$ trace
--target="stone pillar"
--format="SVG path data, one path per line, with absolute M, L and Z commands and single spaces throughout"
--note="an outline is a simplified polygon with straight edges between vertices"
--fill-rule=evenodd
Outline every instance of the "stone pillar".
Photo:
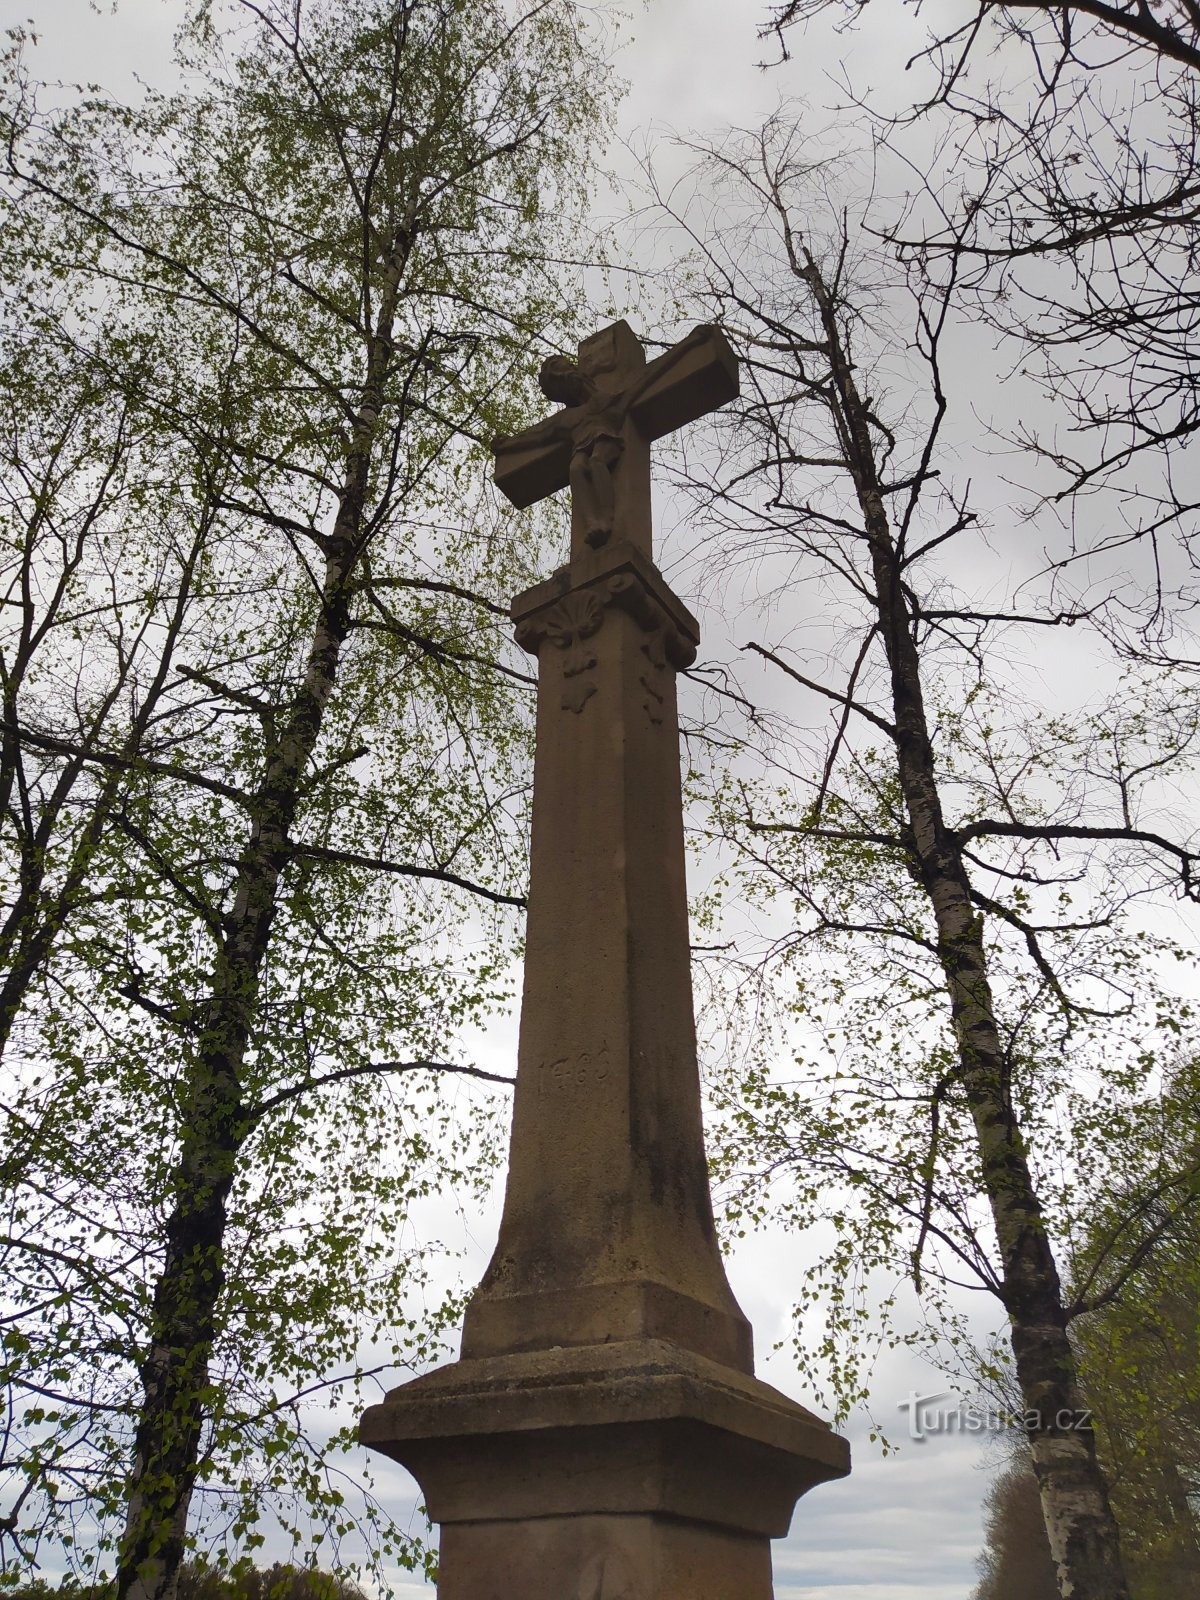
M 644 1337 L 661 1338 L 748 1372 L 752 1367 L 751 1334 L 727 1283 L 716 1240 L 703 1142 L 694 1032 L 674 671 L 695 659 L 697 623 L 632 544 L 618 544 L 584 555 L 513 603 L 518 641 L 539 659 L 539 701 L 525 976 L 508 1186 L 497 1251 L 466 1316 L 462 1354 L 471 1356 Z
M 518 641 L 539 659 L 537 745 L 526 967 L 508 1182 L 497 1250 L 467 1313 L 460 1361 L 396 1389 L 362 1417 L 361 1440 L 402 1462 L 416 1475 L 441 1534 L 439 1596 L 451 1600 L 771 1600 L 770 1539 L 786 1533 L 798 1494 L 849 1469 L 847 1445 L 824 1422 L 753 1377 L 750 1330 L 728 1286 L 716 1240 L 704 1153 L 691 991 L 674 673 L 695 658 L 698 626 L 634 542 L 575 551 L 570 565 L 513 602 Z

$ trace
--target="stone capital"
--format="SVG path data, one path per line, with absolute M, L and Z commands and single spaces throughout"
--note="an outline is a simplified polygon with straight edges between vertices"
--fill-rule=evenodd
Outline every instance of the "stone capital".
M 627 540 L 581 556 L 515 598 L 510 606 L 518 644 L 536 657 L 547 640 L 563 650 L 576 651 L 600 629 L 607 608 L 617 608 L 628 614 L 646 634 L 657 634 L 664 663 L 678 671 L 690 666 L 696 657 L 700 634 L 696 619 L 671 590 L 652 561 Z

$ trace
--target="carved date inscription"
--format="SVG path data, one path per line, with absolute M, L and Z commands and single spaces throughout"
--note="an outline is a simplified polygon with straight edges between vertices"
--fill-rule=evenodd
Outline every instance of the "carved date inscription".
M 586 1051 L 539 1062 L 536 1073 L 537 1093 L 544 1094 L 601 1084 L 608 1079 L 611 1069 L 611 1058 L 608 1045 L 605 1041 L 594 1051 Z

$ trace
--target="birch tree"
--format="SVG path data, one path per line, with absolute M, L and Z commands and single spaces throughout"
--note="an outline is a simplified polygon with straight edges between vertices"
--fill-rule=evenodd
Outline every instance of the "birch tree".
M 781 112 L 764 130 L 703 152 L 698 188 L 724 219 L 719 237 L 697 223 L 681 292 L 723 325 L 745 362 L 744 402 L 724 433 L 718 468 L 694 486 L 722 571 L 754 562 L 785 634 L 743 646 L 776 674 L 790 712 L 758 713 L 763 769 L 730 774 L 715 787 L 713 834 L 732 853 L 731 880 L 770 920 L 762 963 L 756 969 L 743 942 L 729 962 L 733 989 L 760 1020 L 764 977 L 780 999 L 786 1030 L 731 1067 L 720 1165 L 734 1187 L 734 1221 L 784 1216 L 803 1228 L 824 1217 L 835 1241 L 799 1296 L 806 1340 L 824 1322 L 814 1366 L 831 1366 L 843 1403 L 866 1397 L 859 1318 L 881 1317 L 886 1337 L 909 1338 L 866 1286 L 905 1268 L 947 1346 L 964 1337 L 945 1290 L 963 1279 L 999 1301 L 1062 1596 L 1122 1600 L 1129 1592 L 1069 1329 L 1088 1306 L 1066 1288 L 1062 1254 L 1096 1194 L 1119 1181 L 1107 1139 L 1189 1012 L 1157 989 L 1144 955 L 1153 944 L 1123 916 L 1139 893 L 1197 894 L 1195 846 L 1152 787 L 1155 774 L 1185 771 L 1197 751 L 1195 704 L 1142 683 L 1073 716 L 1014 706 L 988 672 L 1005 628 L 1036 637 L 1088 621 L 1086 601 L 1064 608 L 1033 590 L 1020 610 L 973 596 L 945 554 L 971 537 L 978 513 L 943 465 L 944 350 L 955 329 L 954 280 L 917 300 L 909 329 L 887 333 L 886 258 L 859 254 L 846 212 L 818 239 L 806 219 L 821 203 L 822 169 L 793 119 Z M 830 731 L 810 739 L 792 731 L 812 704 L 825 704 Z M 926 387 L 905 389 L 898 347 L 919 355 Z M 796 1075 L 781 1075 L 771 1056 L 798 1033 Z M 796 613 L 802 598 L 811 645 L 801 645 Z M 1113 1262 L 1114 1295 L 1128 1270 Z
M 8 1006 L 4 1376 L 12 1401 L 0 1535 L 21 1563 L 51 1540 L 94 1576 L 113 1552 L 119 1597 L 170 1596 L 188 1546 L 254 1548 L 264 1505 L 309 1553 L 352 1532 L 340 1462 L 347 1429 L 314 1440 L 300 1410 L 306 1390 L 353 1411 L 367 1353 L 419 1363 L 454 1307 L 422 1306 L 423 1251 L 403 1220 L 419 1197 L 487 1172 L 486 1127 L 459 1120 L 446 1084 L 487 1077 L 454 1043 L 504 996 L 520 883 L 529 679 L 508 659 L 503 598 L 533 561 L 482 490 L 480 441 L 518 423 L 529 350 L 562 337 L 553 255 L 569 228 L 587 145 L 603 118 L 597 57 L 572 7 L 549 0 L 516 9 L 446 0 L 193 5 L 179 37 L 187 90 L 122 106 L 95 89 L 64 110 L 34 84 L 19 36 L 10 55 L 5 130 L 12 226 L 3 241 L 10 370 L 48 368 L 51 347 L 80 379 L 63 395 L 13 387 L 12 413 L 43 401 L 21 442 L 9 554 L 15 627 L 5 658 L 6 840 L 19 871 Z M 403 1560 L 418 1558 L 369 1496 L 356 1514 Z

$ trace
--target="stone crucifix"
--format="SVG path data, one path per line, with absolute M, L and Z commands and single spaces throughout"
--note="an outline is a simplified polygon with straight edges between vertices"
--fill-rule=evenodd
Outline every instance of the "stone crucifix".
M 361 1440 L 410 1467 L 441 1530 L 438 1600 L 772 1600 L 770 1540 L 786 1532 L 797 1495 L 848 1470 L 848 1448 L 821 1420 L 754 1377 L 751 1331 L 727 1280 L 714 1226 L 703 1134 L 694 1028 L 675 678 L 696 654 L 699 626 L 651 561 L 649 444 L 738 394 L 737 363 L 718 329 L 701 326 L 653 362 L 623 321 L 582 342 L 577 365 L 557 356 L 542 366 L 542 389 L 565 408 L 495 447 L 497 484 L 520 507 L 569 486 L 573 497 L 571 562 L 512 601 L 517 640 L 538 662 L 537 726 L 524 980 L 508 1176 L 496 1250 L 465 1314 L 460 1360 L 398 1387 L 363 1415 Z
M 703 324 L 648 364 L 643 345 L 627 324 L 620 320 L 580 343 L 577 364 L 562 355 L 550 357 L 539 370 L 542 393 L 565 408 L 517 435 L 494 440 L 497 485 L 519 510 L 568 486 L 572 495 L 572 557 L 603 546 L 614 537 L 629 541 L 645 556 L 651 556 L 650 443 L 734 399 L 738 392 L 737 360 L 718 328 Z

